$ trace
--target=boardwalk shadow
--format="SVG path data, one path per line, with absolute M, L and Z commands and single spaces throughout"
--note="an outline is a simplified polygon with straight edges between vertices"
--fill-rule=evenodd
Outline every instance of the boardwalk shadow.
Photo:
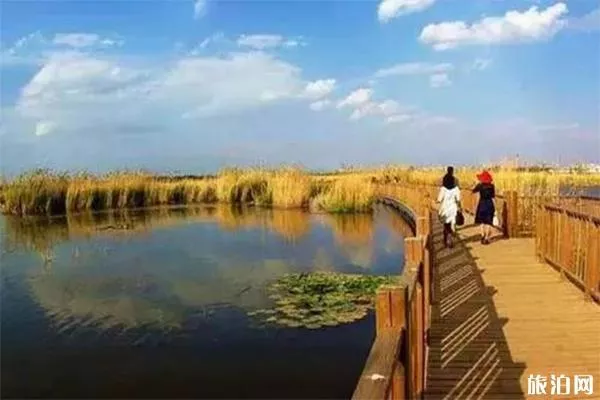
M 429 358 L 426 399 L 518 399 L 525 398 L 519 381 L 526 365 L 515 363 L 512 359 L 502 328 L 508 320 L 498 316 L 493 300 L 496 291 L 495 287 L 486 287 L 476 260 L 471 256 L 465 243 L 461 241 L 452 249 L 445 249 L 437 237 L 443 235 L 440 223 L 434 226 L 434 258 L 435 262 L 434 295 L 436 302 L 433 306 L 431 327 L 429 333 Z

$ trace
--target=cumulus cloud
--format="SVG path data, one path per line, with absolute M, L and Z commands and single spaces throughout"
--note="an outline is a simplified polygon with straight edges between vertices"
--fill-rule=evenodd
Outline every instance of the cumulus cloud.
M 351 93 L 337 104 L 337 109 L 343 109 L 348 108 L 352 109 L 352 113 L 350 115 L 350 120 L 358 120 L 370 116 L 377 116 L 385 118 L 388 118 L 400 113 L 408 113 L 408 108 L 402 107 L 397 101 L 389 99 L 382 101 L 376 101 L 372 99 L 373 94 L 373 90 L 369 88 L 359 88 Z
M 513 10 L 506 12 L 504 16 L 496 17 L 487 17 L 471 24 L 461 21 L 444 22 L 425 26 L 420 35 L 420 41 L 433 46 L 435 50 L 445 50 L 465 45 L 502 44 L 544 40 L 553 36 L 566 26 L 566 21 L 562 18 L 567 12 L 567 6 L 563 3 L 558 3 L 540 11 L 536 5 L 523 12 Z
M 339 109 L 347 107 L 358 107 L 363 105 L 369 103 L 373 92 L 373 90 L 369 88 L 360 88 L 350 93 L 345 99 L 338 102 L 337 107 Z
M 327 79 L 325 80 L 318 80 L 313 82 L 309 82 L 306 86 L 304 92 L 304 96 L 313 99 L 320 99 L 328 95 L 335 89 L 336 79 Z
M 341 110 L 346 109 L 351 109 L 352 111 L 349 116 L 350 121 L 358 121 L 368 117 L 374 117 L 384 123 L 384 125 L 397 124 L 401 123 L 407 127 L 416 128 L 420 129 L 443 124 L 449 124 L 457 122 L 455 119 L 449 117 L 437 115 L 432 115 L 415 107 L 402 105 L 397 101 L 392 99 L 378 100 L 374 99 L 373 89 L 369 88 L 359 88 L 337 103 L 337 108 Z M 438 74 L 444 76 L 434 78 L 435 84 L 439 87 L 451 84 L 446 74 Z M 320 106 L 315 105 L 316 108 L 320 108 Z
M 310 109 L 314 111 L 321 111 L 331 106 L 331 101 L 327 99 L 322 99 L 324 100 L 319 100 L 314 102 L 309 105 Z
M 447 72 L 453 70 L 453 65 L 449 63 L 434 63 L 414 62 L 412 63 L 401 63 L 388 68 L 380 69 L 374 74 L 375 78 L 381 78 L 400 75 L 413 75 L 437 73 Z
M 201 18 L 206 14 L 207 4 L 207 0 L 195 0 L 193 8 L 193 14 L 195 19 L 197 19 Z
M 388 124 L 401 123 L 413 120 L 413 116 L 409 114 L 400 114 L 398 115 L 393 115 L 386 118 L 385 121 Z
M 21 65 L 37 65 L 42 62 L 42 58 L 38 51 L 43 48 L 44 48 L 48 45 L 47 40 L 39 31 L 28 34 L 18 39 L 12 45 L 5 47 L 4 45 L 0 51 L 0 66 Z M 35 49 L 35 53 L 31 51 Z
M 29 34 L 16 40 L 11 49 L 14 53 L 15 52 L 32 44 L 45 44 L 47 41 L 43 35 L 38 31 Z
M 399 16 L 421 11 L 433 5 L 436 0 L 382 0 L 378 7 L 378 18 L 380 22 L 385 23 Z
M 361 104 L 357 106 L 353 112 L 350 117 L 351 120 L 357 120 L 363 118 L 367 116 L 378 116 L 391 117 L 396 113 L 401 111 L 401 107 L 399 103 L 393 100 L 386 100 L 379 103 L 371 101 L 366 102 Z
M 438 88 L 450 86 L 452 83 L 450 79 L 446 73 L 442 73 L 438 74 L 435 74 L 430 76 L 430 86 L 433 88 Z
M 272 49 L 282 47 L 296 47 L 304 44 L 304 42 L 299 39 L 286 38 L 282 35 L 270 34 L 254 34 L 250 35 L 241 35 L 237 40 L 237 44 L 242 47 L 247 47 L 259 50 Z
M 100 46 L 107 47 L 122 45 L 123 41 L 109 38 L 104 38 L 97 34 L 91 33 L 59 33 L 54 36 L 52 43 L 56 45 L 63 45 L 75 48 L 84 48 Z
M 19 116 L 37 124 L 34 133 L 40 135 L 53 133 L 59 124 L 62 132 L 79 130 L 85 131 L 84 126 L 92 127 L 98 124 L 112 124 L 117 127 L 139 125 L 140 121 L 156 120 L 171 121 L 178 118 L 187 120 L 235 113 L 264 106 L 275 102 L 307 100 L 306 93 L 310 93 L 309 99 L 323 101 L 311 108 L 325 108 L 329 103 L 322 98 L 333 89 L 334 80 L 304 81 L 300 68 L 268 54 L 259 52 L 233 53 L 223 57 L 198 57 L 186 56 L 172 62 L 159 65 L 149 62 L 145 64 L 132 64 L 123 60 L 76 52 L 63 52 L 54 54 L 22 89 L 15 108 Z
M 120 46 L 124 44 L 123 40 L 112 37 L 103 37 L 94 33 L 58 33 L 49 38 L 44 36 L 41 32 L 37 31 L 17 39 L 12 45 L 2 49 L 0 55 L 0 65 L 5 66 L 32 65 L 43 66 L 48 59 L 59 52 L 91 50 L 96 51 L 104 50 L 113 47 Z
M 41 121 L 36 124 L 35 128 L 35 132 L 34 132 L 36 136 L 43 136 L 48 134 L 55 130 L 56 126 L 57 125 L 50 121 Z

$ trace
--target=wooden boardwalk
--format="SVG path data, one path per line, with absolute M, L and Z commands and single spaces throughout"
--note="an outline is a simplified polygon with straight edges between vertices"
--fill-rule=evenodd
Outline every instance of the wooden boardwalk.
M 551 374 L 564 374 L 571 379 L 570 396 L 555 396 L 559 398 L 600 398 L 600 307 L 595 303 L 584 299 L 583 293 L 549 266 L 538 262 L 534 254 L 534 239 L 498 239 L 486 246 L 479 244 L 479 229 L 471 224 L 458 229 L 460 240 L 452 249 L 445 249 L 442 243 L 441 224 L 435 223 L 433 227 L 434 302 L 431 312 L 432 318 L 429 336 L 429 349 L 425 398 L 438 399 L 469 399 L 492 398 L 496 399 L 551 398 Z M 576 374 L 594 376 L 594 395 L 574 394 L 573 379 Z M 528 376 L 539 374 L 547 378 L 547 396 L 528 396 Z

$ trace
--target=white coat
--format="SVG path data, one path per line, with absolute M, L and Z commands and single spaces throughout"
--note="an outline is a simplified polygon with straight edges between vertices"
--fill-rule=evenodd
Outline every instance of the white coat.
M 460 195 L 460 190 L 458 186 L 453 187 L 455 188 L 449 190 L 445 187 L 441 187 L 438 196 L 437 201 L 441 204 L 438 212 L 444 223 L 448 223 L 452 224 L 452 228 L 454 229 L 457 214 L 459 209 Z

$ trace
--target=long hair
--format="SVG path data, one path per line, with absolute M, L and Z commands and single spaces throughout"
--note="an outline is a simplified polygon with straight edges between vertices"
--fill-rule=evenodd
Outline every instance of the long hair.
M 446 173 L 448 174 L 444 175 L 442 182 L 442 186 L 449 190 L 454 189 L 452 188 L 456 187 L 456 181 L 455 177 L 451 174 Z

